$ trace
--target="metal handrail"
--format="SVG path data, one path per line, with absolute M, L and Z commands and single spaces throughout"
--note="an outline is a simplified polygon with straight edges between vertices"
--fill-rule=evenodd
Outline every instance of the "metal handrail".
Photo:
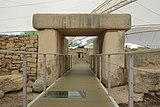
M 149 49 L 141 51 L 137 51 L 123 52 L 112 53 L 102 54 L 92 54 L 95 55 L 129 55 L 138 54 L 142 54 L 153 53 L 160 52 L 160 49 Z
M 22 63 L 23 71 L 23 107 L 27 107 L 27 55 L 30 54 L 43 55 L 43 68 L 44 66 L 43 70 L 44 76 L 43 74 L 44 86 L 44 93 L 46 90 L 47 85 L 46 74 L 46 55 L 52 55 L 56 56 L 57 55 L 61 56 L 69 56 L 69 63 L 72 63 L 72 56 L 67 54 L 57 54 L 45 52 L 34 52 L 18 51 L 4 50 L 0 50 L 0 54 L 22 54 L 23 56 L 23 65 Z M 73 64 L 69 64 L 69 69 L 71 69 L 72 65 Z M 64 58 L 64 65 L 65 63 L 65 59 L 66 61 L 65 57 Z M 65 74 L 65 71 L 64 72 Z
M 12 54 L 31 54 L 44 55 L 42 54 L 51 55 L 71 55 L 69 54 L 58 54 L 46 52 L 32 52 L 22 51 L 18 51 L 4 50 L 0 50 L 0 53 L 5 54 L 5 53 Z
M 129 87 L 128 100 L 128 107 L 134 107 L 133 98 L 133 84 L 134 86 L 133 75 L 134 75 L 133 72 L 133 55 L 137 54 L 141 54 L 154 53 L 160 52 L 160 49 L 147 49 L 149 50 L 138 51 L 122 52 L 113 53 L 103 54 L 96 54 L 90 55 L 91 57 L 91 62 L 90 60 L 91 67 L 90 65 L 91 69 L 93 69 L 92 66 L 93 68 L 95 64 L 95 72 L 94 70 L 95 76 L 99 76 L 97 74 L 98 67 L 97 69 L 97 65 L 98 57 L 101 62 L 102 56 L 108 56 L 108 64 L 106 65 L 107 67 L 107 73 L 108 73 L 107 75 L 108 79 L 107 77 L 108 83 L 108 95 L 111 96 L 111 86 L 110 75 L 111 71 L 110 73 L 111 57 L 113 55 L 128 55 L 129 57 L 129 62 L 128 60 L 129 66 L 129 73 L 128 77 L 129 77 L 128 83 Z M 102 68 L 102 65 L 99 61 L 99 68 L 100 82 L 102 78 L 101 76 L 102 72 L 101 66 Z

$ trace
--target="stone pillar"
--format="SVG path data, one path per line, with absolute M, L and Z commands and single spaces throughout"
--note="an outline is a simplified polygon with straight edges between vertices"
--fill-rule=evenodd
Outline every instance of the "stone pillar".
M 57 31 L 53 29 L 46 29 L 44 30 L 39 30 L 38 33 L 39 34 L 38 41 L 38 52 L 42 52 L 56 54 L 63 54 L 64 50 L 64 36 Z M 48 57 L 46 57 L 47 63 L 46 61 L 47 68 L 46 66 L 47 70 L 47 78 L 48 80 L 52 80 L 52 79 L 54 80 L 58 78 L 60 74 L 63 70 L 61 69 L 63 68 L 61 63 L 64 61 L 62 60 L 61 62 L 60 59 L 58 56 L 49 55 L 45 55 Z M 43 75 L 43 59 L 42 55 L 39 55 L 38 60 L 38 77 L 42 77 Z
M 124 37 L 124 32 L 126 31 L 107 31 L 104 35 L 103 43 L 102 48 L 102 54 L 114 53 L 119 52 L 124 52 L 124 42 L 125 38 Z M 111 56 L 111 69 L 110 67 L 111 73 L 111 86 L 115 86 L 119 85 L 124 84 L 124 56 L 122 55 L 113 55 L 115 56 Z M 108 58 L 107 56 L 103 56 L 102 58 L 103 76 L 103 82 L 107 84 L 107 66 Z

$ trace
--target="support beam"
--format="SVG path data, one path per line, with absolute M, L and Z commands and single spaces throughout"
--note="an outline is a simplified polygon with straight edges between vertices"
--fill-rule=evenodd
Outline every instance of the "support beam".
M 108 14 L 116 10 L 129 4 L 138 0 L 113 0 L 115 1 L 111 0 L 107 0 L 101 4 L 95 9 L 90 13 L 108 13 Z

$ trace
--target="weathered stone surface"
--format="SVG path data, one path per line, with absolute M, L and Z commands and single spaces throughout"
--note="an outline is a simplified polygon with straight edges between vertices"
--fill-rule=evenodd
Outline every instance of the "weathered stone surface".
M 25 46 L 25 43 L 16 43 L 16 45 L 21 46 Z
M 12 47 L 16 46 L 15 45 L 14 43 L 7 43 L 6 46 L 7 48 Z
M 37 40 L 37 37 L 39 36 L 33 36 L 35 35 L 31 36 L 33 35 L 29 36 L 30 38 L 30 40 Z
M 13 63 L 18 64 L 22 63 L 22 61 L 18 60 L 13 60 L 12 63 L 15 64 Z
M 152 69 L 138 68 L 134 68 L 134 91 L 138 93 L 148 93 L 150 91 L 156 91 L 160 90 L 160 70 L 158 69 Z
M 27 44 L 26 47 L 33 47 L 33 44 Z
M 118 29 L 123 29 L 127 30 L 130 29 L 131 25 L 131 16 L 128 14 L 35 14 L 33 17 L 33 27 L 36 29 L 43 29 L 47 28 L 52 29 L 67 29 L 71 32 L 75 30 L 75 29 L 79 29 L 79 30 L 76 32 L 80 34 L 77 35 L 81 35 L 82 33 L 77 32 L 80 31 L 80 29 L 84 29 L 88 30 L 91 29 L 95 30 L 96 28 L 101 29 Z M 74 34 L 76 34 L 75 32 Z
M 12 70 L 11 72 L 12 76 L 14 74 L 19 74 L 19 70 Z
M 42 78 L 37 79 L 33 84 L 33 88 L 32 86 L 33 90 L 33 91 L 38 92 L 42 92 L 44 89 L 44 82 Z
M 0 54 L 0 58 L 3 58 L 5 55 L 4 54 Z
M 32 68 L 36 68 L 36 63 L 28 63 L 28 67 Z
M 36 62 L 37 60 L 38 59 L 34 58 L 31 57 L 27 59 L 27 61 L 32 62 Z
M 30 87 L 27 87 L 27 93 L 32 93 L 33 91 L 34 90 Z
M 33 88 L 32 86 L 33 90 L 33 91 L 38 92 L 42 92 L 44 89 L 44 82 L 43 78 L 41 78 L 37 79 L 33 84 Z M 52 82 L 52 80 L 47 80 L 47 86 L 49 86 Z
M 127 104 L 128 102 L 128 86 L 126 85 L 122 86 L 120 86 L 112 88 L 112 95 L 116 102 L 119 104 L 119 103 L 123 103 Z M 134 100 L 135 102 L 142 101 L 143 101 L 144 94 L 142 93 L 140 94 L 134 93 Z
M 1 90 L 0 91 L 0 98 L 3 98 L 5 96 L 5 92 Z
M 38 78 L 34 77 L 29 76 L 28 79 L 32 81 L 34 81 Z
M 22 88 L 22 75 L 7 75 L 5 76 L 0 76 L 0 90 L 3 90 L 5 92 L 15 91 L 23 89 Z
M 32 87 L 34 82 L 30 80 L 28 80 L 27 85 L 27 86 Z

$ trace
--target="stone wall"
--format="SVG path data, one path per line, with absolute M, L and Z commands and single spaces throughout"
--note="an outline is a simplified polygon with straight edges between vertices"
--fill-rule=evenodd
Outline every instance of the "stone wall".
M 70 49 L 68 50 L 68 54 L 72 55 L 72 63 L 73 65 L 80 62 L 87 62 L 88 64 L 89 60 L 89 55 L 93 54 L 93 49 L 91 48 L 77 48 L 75 49 Z M 83 58 L 78 58 L 78 52 L 82 52 L 83 54 Z
M 5 50 L 20 51 L 37 52 L 38 50 L 38 36 L 36 35 L 32 36 L 34 35 L 29 36 L 27 35 L 22 36 L 18 35 L 14 36 L 2 35 L 0 35 L 0 50 Z M 22 73 L 22 67 L 23 55 L 13 54 L 0 54 L 0 76 L 5 75 L 9 75 Z M 27 70 L 28 78 L 33 81 L 36 80 L 37 72 L 37 55 L 27 55 L 28 65 Z
M 160 65 L 160 53 L 149 53 L 147 54 L 140 54 L 134 55 L 134 66 L 137 67 L 149 66 L 153 66 Z

